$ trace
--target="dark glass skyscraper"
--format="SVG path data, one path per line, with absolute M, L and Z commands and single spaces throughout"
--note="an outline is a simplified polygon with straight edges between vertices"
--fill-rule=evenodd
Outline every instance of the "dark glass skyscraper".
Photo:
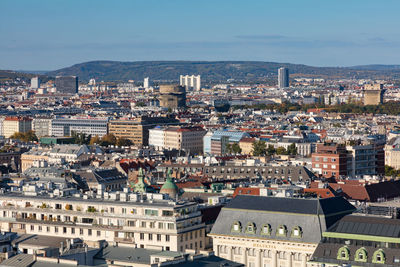
M 57 76 L 55 82 L 57 92 L 61 93 L 65 93 L 74 94 L 78 93 L 78 77 L 74 76 Z

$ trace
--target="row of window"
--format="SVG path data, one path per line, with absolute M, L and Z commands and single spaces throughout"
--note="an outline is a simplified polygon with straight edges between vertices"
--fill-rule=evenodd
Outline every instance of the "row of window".
M 303 233 L 301 228 L 302 227 L 298 226 L 293 227 L 290 233 L 285 225 L 280 225 L 276 230 L 276 236 L 280 236 L 284 237 L 288 236 L 289 233 L 291 237 L 296 237 L 301 238 Z M 245 233 L 250 234 L 256 234 L 257 228 L 255 223 L 253 222 L 248 222 L 246 226 L 242 230 L 242 226 L 240 222 L 237 221 L 232 224 L 231 231 L 232 232 L 240 233 L 244 230 Z M 270 224 L 265 224 L 261 226 L 260 233 L 262 235 L 271 235 L 272 231 L 272 228 Z
M 386 260 L 385 254 L 383 250 L 384 249 L 378 249 L 373 253 L 372 258 L 372 263 L 385 264 Z M 368 258 L 368 254 L 366 249 L 364 248 L 359 248 L 355 253 L 354 257 L 354 261 L 363 262 L 367 262 Z M 342 247 L 338 250 L 337 259 L 342 260 L 350 260 L 350 252 L 349 247 L 346 246 Z M 400 262 L 400 258 L 397 258 L 398 262 Z

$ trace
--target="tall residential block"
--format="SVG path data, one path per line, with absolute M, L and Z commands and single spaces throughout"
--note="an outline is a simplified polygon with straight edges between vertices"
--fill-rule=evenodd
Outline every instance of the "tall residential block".
M 144 80 L 143 87 L 147 89 L 148 87 L 149 89 L 150 83 L 149 77 L 148 77 L 144 78 Z
M 31 80 L 31 87 L 32 89 L 36 89 L 40 88 L 40 81 L 39 77 L 33 77 Z
M 74 76 L 57 76 L 55 80 L 55 83 L 57 92 L 61 93 L 74 94 L 78 93 L 78 77 Z
M 278 73 L 278 87 L 280 88 L 284 88 L 289 87 L 289 70 L 287 68 L 281 67 L 283 68 L 279 68 Z
M 180 75 L 180 85 L 185 87 L 189 90 L 192 90 L 197 91 L 201 89 L 201 76 L 199 75 Z

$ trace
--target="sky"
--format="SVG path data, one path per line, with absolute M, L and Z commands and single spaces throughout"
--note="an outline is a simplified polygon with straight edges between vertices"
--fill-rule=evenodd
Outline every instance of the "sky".
M 0 0 L 0 69 L 25 70 L 53 70 L 88 61 L 101 60 L 134 61 L 159 60 L 201 60 L 206 61 L 229 60 L 248 60 L 303 64 L 315 66 L 347 66 L 371 64 L 400 64 L 400 0 L 240 0 L 99 0 Z

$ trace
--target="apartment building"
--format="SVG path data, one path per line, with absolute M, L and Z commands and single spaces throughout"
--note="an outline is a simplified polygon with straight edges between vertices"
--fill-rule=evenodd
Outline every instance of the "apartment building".
M 312 167 L 314 171 L 318 173 L 324 177 L 334 177 L 338 178 L 341 176 L 347 176 L 347 155 L 346 146 L 334 143 L 325 143 L 323 144 L 317 144 L 316 148 L 316 152 L 312 154 Z
M 113 120 L 109 122 L 109 133 L 114 135 L 119 138 L 123 138 L 128 139 L 133 142 L 133 144 L 140 146 L 147 146 L 149 143 L 149 129 L 153 128 L 159 125 L 178 124 L 179 122 L 175 118 L 167 116 L 155 117 L 142 116 L 134 119 L 125 119 Z
M 195 127 L 169 127 L 164 130 L 164 140 L 165 148 L 170 150 L 174 149 L 178 150 L 182 150 L 191 155 L 202 153 L 203 149 L 203 138 L 206 132 L 202 127 L 193 126 Z
M 202 249 L 205 245 L 205 225 L 202 221 L 202 217 L 197 203 L 181 201 L 177 202 L 167 199 L 165 195 L 159 194 L 140 194 L 124 192 L 104 193 L 93 196 L 75 194 L 62 197 L 69 191 L 50 192 L 46 195 L 43 190 L 39 191 L 34 185 L 30 185 L 24 192 L 8 192 L 0 194 L 0 215 L 1 231 L 10 231 L 22 234 L 34 234 L 48 236 L 56 236 L 68 238 L 80 238 L 86 241 L 92 241 L 105 240 L 109 242 L 129 243 L 135 245 L 139 248 L 178 251 L 183 251 L 187 249 Z
M 32 130 L 32 120 L 31 118 L 23 117 L 6 117 L 3 122 L 3 134 L 5 138 L 7 138 L 11 137 L 14 133 L 19 132 L 27 132 L 31 130 Z
M 52 119 L 50 118 L 34 118 L 32 121 L 32 129 L 35 133 L 38 138 L 44 137 L 45 136 L 49 136 L 51 135 L 51 131 Z

